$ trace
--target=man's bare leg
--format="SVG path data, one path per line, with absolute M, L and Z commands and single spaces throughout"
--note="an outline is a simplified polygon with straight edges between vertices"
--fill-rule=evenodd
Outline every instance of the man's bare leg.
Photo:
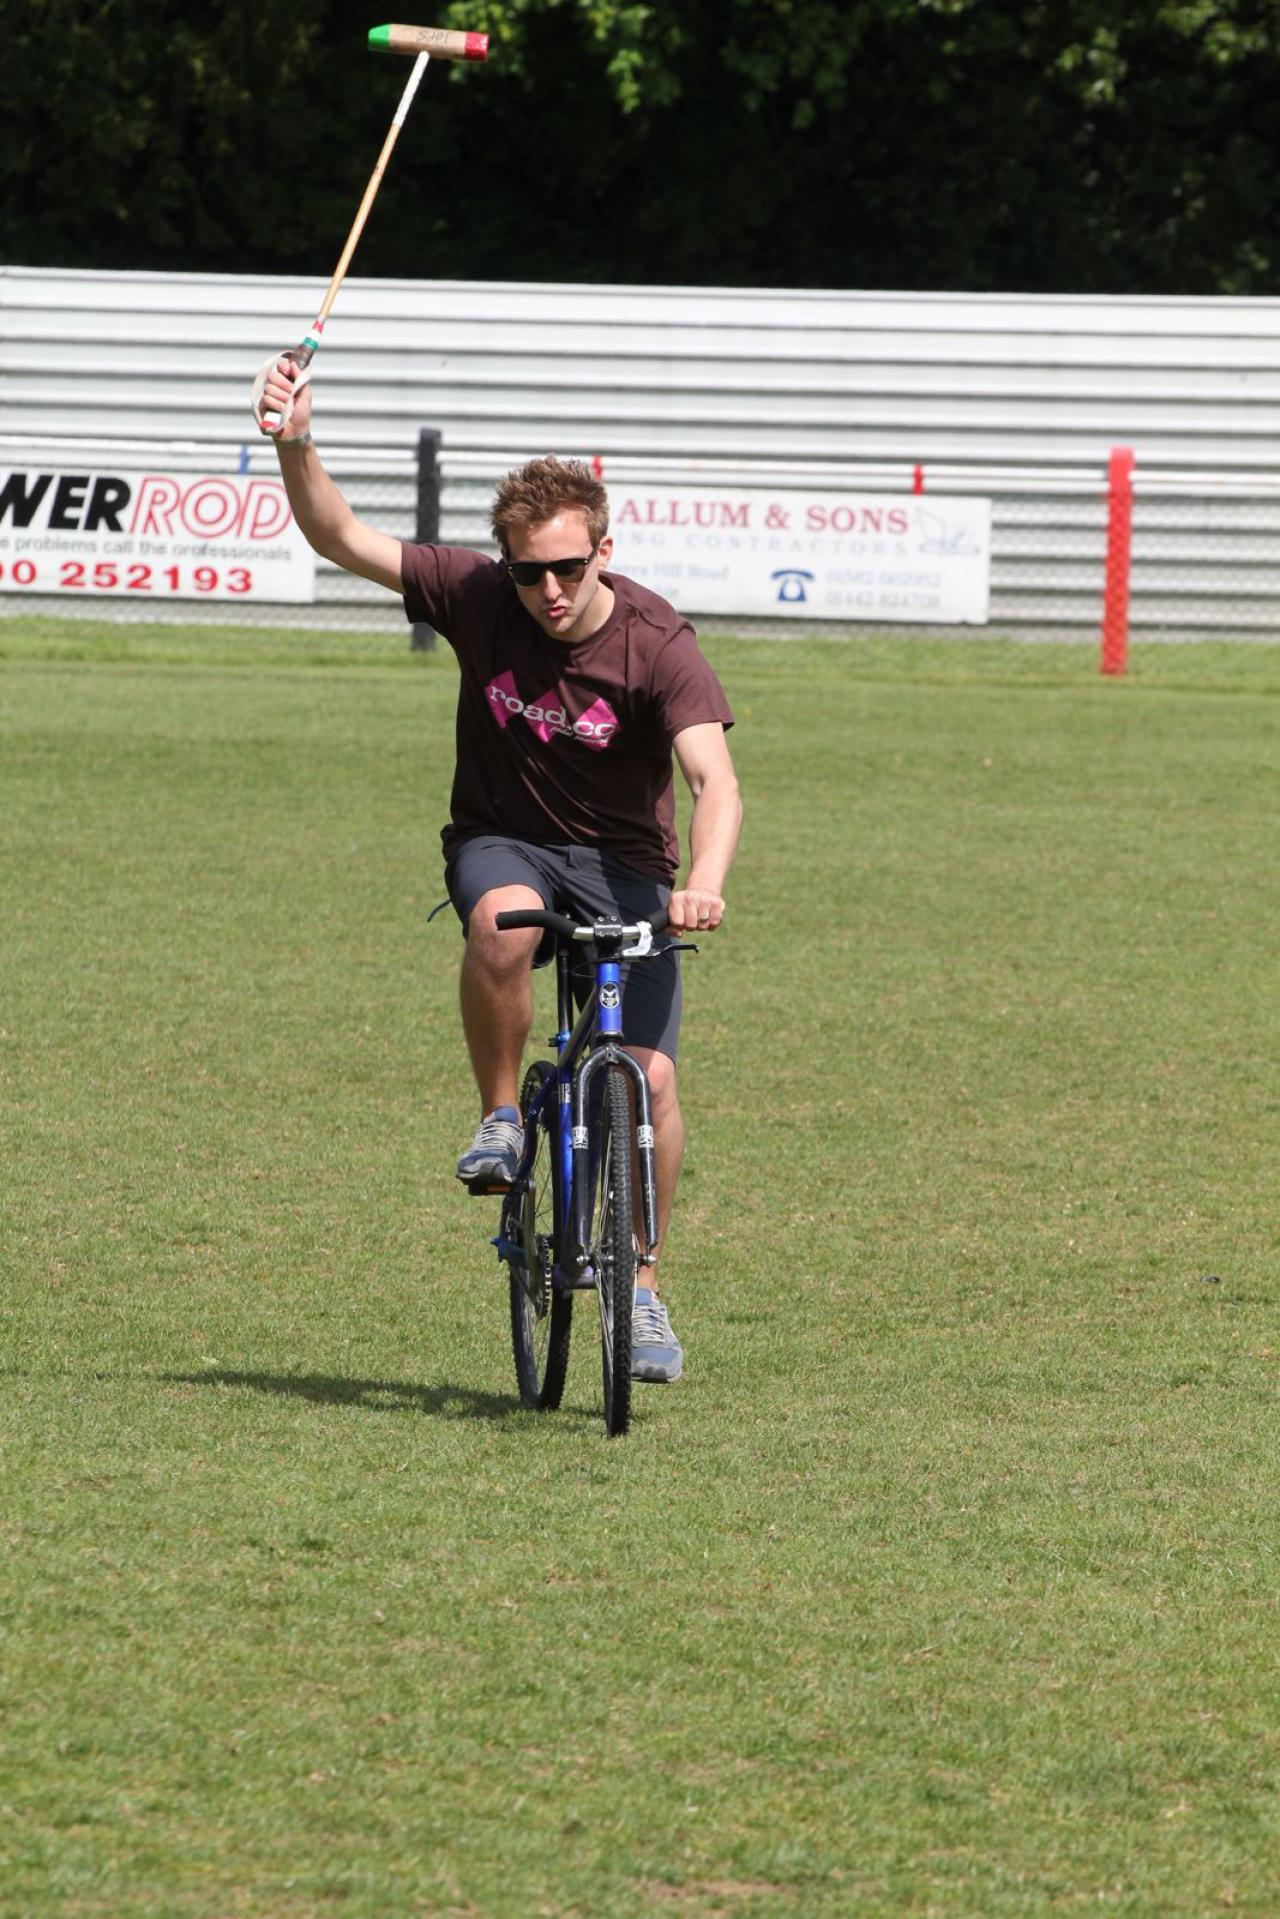
M 542 908 L 544 901 L 532 888 L 516 885 L 495 888 L 482 896 L 470 914 L 460 978 L 460 1004 L 465 1037 L 480 1098 L 482 1119 L 500 1106 L 517 1107 L 523 1054 L 532 1022 L 533 1001 L 531 977 L 532 960 L 542 934 L 536 929 L 501 932 L 494 925 L 495 916 L 502 911 Z
M 659 1256 L 665 1247 L 677 1188 L 683 1163 L 685 1139 L 683 1119 L 678 1100 L 675 1062 L 667 1055 L 654 1049 L 631 1047 L 630 1051 L 646 1071 L 652 1097 L 658 1201 Z M 639 1282 L 658 1292 L 657 1265 L 640 1269 Z
M 650 1049 L 635 1048 L 635 1057 L 646 1068 L 652 1096 L 658 1200 L 659 1251 L 665 1246 L 683 1159 L 684 1139 L 683 1123 L 677 1096 L 675 1063 L 666 1055 Z M 682 1350 L 663 1303 L 659 1300 L 656 1267 L 640 1267 L 637 1272 L 636 1309 L 633 1321 L 632 1377 L 648 1381 L 671 1381 L 680 1378 L 683 1364 Z

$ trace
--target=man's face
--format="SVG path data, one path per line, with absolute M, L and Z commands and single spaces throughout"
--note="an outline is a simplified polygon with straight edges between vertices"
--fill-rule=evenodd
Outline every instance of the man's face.
M 600 570 L 609 563 L 613 542 L 607 535 L 593 553 L 585 511 L 572 508 L 537 526 L 513 529 L 509 535 L 508 563 L 541 563 L 546 569 L 535 584 L 525 586 L 513 581 L 520 602 L 546 633 L 569 644 L 588 637 L 603 624 L 612 607 L 612 595 L 600 580 Z M 549 564 L 573 560 L 588 562 L 579 578 L 575 570 L 566 578 L 558 577 Z

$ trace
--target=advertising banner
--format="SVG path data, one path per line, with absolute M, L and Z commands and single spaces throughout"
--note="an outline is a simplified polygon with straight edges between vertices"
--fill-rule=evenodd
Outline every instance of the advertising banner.
M 69 599 L 100 594 L 139 602 L 190 598 L 309 603 L 314 600 L 314 555 L 294 522 L 283 485 L 278 479 L 128 471 L 56 472 L 30 464 L 23 468 L 0 468 L 0 592 L 55 594 Z
M 610 485 L 611 531 L 616 542 L 611 566 L 657 591 L 685 613 L 822 620 L 984 625 L 989 615 L 990 500 L 921 495 Z

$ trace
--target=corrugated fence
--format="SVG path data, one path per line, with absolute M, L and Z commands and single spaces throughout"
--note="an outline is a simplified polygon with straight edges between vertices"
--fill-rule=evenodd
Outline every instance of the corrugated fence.
M 485 505 L 498 474 L 532 454 L 550 450 L 600 458 L 606 479 L 837 487 L 979 493 L 993 498 L 991 633 L 1091 639 L 1100 629 L 1106 549 L 1108 456 L 1119 445 L 1136 451 L 1131 614 L 1135 637 L 1275 639 L 1280 633 L 1280 300 L 1127 299 L 925 295 L 348 280 L 316 369 L 316 437 L 356 511 L 394 534 L 413 536 L 418 429 L 431 425 L 443 435 L 442 539 L 486 545 Z M 322 289 L 306 279 L 71 272 L 0 267 L 0 463 L 62 466 L 137 458 L 212 472 L 275 469 L 248 416 L 247 388 L 262 357 L 301 335 Z M 314 609 L 183 605 L 186 616 L 351 627 L 398 627 L 400 608 L 378 589 L 323 568 Z M 65 601 L 12 597 L 0 610 L 66 611 Z M 126 610 L 104 598 L 91 603 L 96 614 Z

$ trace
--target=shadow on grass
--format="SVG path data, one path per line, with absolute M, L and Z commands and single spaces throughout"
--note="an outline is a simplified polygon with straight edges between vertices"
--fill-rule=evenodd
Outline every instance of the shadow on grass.
M 411 1411 L 431 1416 L 455 1419 L 502 1420 L 527 1413 L 518 1396 L 487 1393 L 448 1383 L 430 1386 L 401 1381 L 336 1377 L 310 1374 L 279 1374 L 213 1369 L 204 1372 L 163 1375 L 165 1383 L 225 1389 L 245 1388 L 265 1394 L 301 1399 L 320 1405 L 348 1405 L 386 1411 Z

